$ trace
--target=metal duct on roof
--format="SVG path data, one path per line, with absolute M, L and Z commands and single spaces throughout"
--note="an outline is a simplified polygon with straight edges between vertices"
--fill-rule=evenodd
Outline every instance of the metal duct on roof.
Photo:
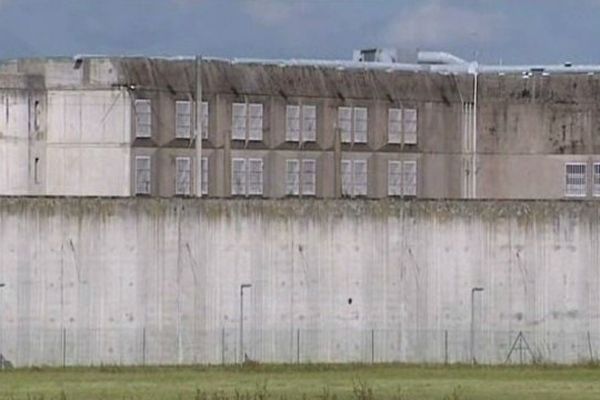
M 418 64 L 433 64 L 435 65 L 440 64 L 446 65 L 451 64 L 466 64 L 466 61 L 458 57 L 446 52 L 424 51 L 419 51 L 417 56 Z

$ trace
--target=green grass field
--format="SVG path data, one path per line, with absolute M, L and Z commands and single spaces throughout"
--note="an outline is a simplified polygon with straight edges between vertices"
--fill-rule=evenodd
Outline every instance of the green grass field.
M 388 365 L 307 365 L 301 366 L 260 365 L 249 367 L 187 367 L 123 368 L 119 367 L 16 370 L 0 371 L 0 399 L 20 400 L 49 399 L 74 400 L 109 399 L 121 400 L 126 399 L 256 400 L 313 399 L 331 400 L 354 399 L 358 400 L 395 399 L 520 399 L 600 399 L 600 369 L 595 367 L 556 367 L 544 366 L 508 367 L 432 366 Z

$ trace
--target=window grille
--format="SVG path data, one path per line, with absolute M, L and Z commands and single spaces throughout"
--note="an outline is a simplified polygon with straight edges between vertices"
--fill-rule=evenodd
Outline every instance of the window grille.
M 209 177 L 208 172 L 208 158 L 206 157 L 202 157 L 201 160 L 201 194 L 203 195 L 207 195 L 208 193 L 208 181 Z
M 191 138 L 191 101 L 176 101 L 176 138 Z
M 191 157 L 177 157 L 175 161 L 176 161 L 176 174 L 175 195 L 191 195 Z
M 263 159 L 249 159 L 247 164 L 248 168 L 248 195 L 263 195 Z
M 345 196 L 353 196 L 352 183 L 352 160 L 341 160 L 341 173 L 342 195 Z
M 566 196 L 573 197 L 582 197 L 586 196 L 587 189 L 586 174 L 586 165 L 583 163 L 566 163 L 566 188 L 565 192 Z
M 593 168 L 593 195 L 596 196 L 600 196 L 600 163 L 594 163 Z
M 248 139 L 252 141 L 261 141 L 263 138 L 263 104 L 248 104 L 249 116 L 249 126 Z
M 208 138 L 209 128 L 209 103 L 205 101 L 201 103 L 201 120 L 202 136 L 203 140 Z
M 402 109 L 390 108 L 388 111 L 388 143 L 398 144 L 402 143 Z
M 135 112 L 136 130 L 135 128 L 136 137 L 141 138 L 147 138 L 151 137 L 151 126 L 152 118 L 151 105 L 151 101 L 147 99 L 135 99 Z
M 404 109 L 402 114 L 403 120 L 404 142 L 406 144 L 417 144 L 417 109 Z
M 368 175 L 367 160 L 342 160 L 341 166 L 342 194 L 344 196 L 363 196 L 367 195 L 368 184 Z
M 355 107 L 354 110 L 354 143 L 366 143 L 367 141 L 367 108 Z
M 233 103 L 232 108 L 232 139 L 239 140 L 246 140 L 247 120 L 247 108 L 245 103 Z
M 246 195 L 246 159 L 234 158 L 232 161 L 232 195 Z
M 416 196 L 417 192 L 417 165 L 416 161 L 404 161 L 402 168 L 402 178 L 403 196 Z
M 402 163 L 399 161 L 388 161 L 388 196 L 402 196 Z
M 306 159 L 302 161 L 302 195 L 312 196 L 316 195 L 316 160 Z
M 316 141 L 316 132 L 317 126 L 316 106 L 312 105 L 303 105 L 302 108 L 303 125 L 302 130 L 302 141 L 306 142 L 309 141 Z
M 151 162 L 150 157 L 146 156 L 137 156 L 135 159 L 135 168 L 136 176 L 135 174 L 136 190 L 136 194 L 150 194 L 151 188 Z
M 286 108 L 286 140 L 296 142 L 300 140 L 300 107 L 293 105 L 288 105 Z
M 338 127 L 340 134 L 340 139 L 342 143 L 351 143 L 352 139 L 352 107 L 338 107 Z
M 300 165 L 298 160 L 286 160 L 286 195 L 299 195 L 300 191 Z

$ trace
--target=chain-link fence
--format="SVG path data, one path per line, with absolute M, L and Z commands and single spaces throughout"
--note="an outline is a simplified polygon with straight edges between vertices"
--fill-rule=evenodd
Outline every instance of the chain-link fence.
M 245 329 L 242 336 L 239 329 L 180 331 L 174 328 L 143 327 L 132 329 L 43 329 L 11 334 L 4 332 L 0 346 L 0 365 L 27 366 L 151 365 L 204 364 L 232 364 L 244 362 L 279 363 L 381 363 L 396 362 L 419 363 L 468 363 L 475 362 L 483 364 L 520 363 L 584 363 L 597 361 L 600 347 L 600 333 L 594 332 L 479 331 L 447 330 L 400 330 L 304 329 L 270 330 Z

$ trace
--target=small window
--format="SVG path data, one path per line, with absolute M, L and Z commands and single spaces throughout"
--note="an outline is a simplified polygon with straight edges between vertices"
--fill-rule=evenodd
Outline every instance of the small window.
M 208 195 L 208 159 L 207 157 L 202 157 L 201 160 L 201 194 L 204 195 Z
M 38 101 L 37 99 L 34 104 L 34 128 L 37 133 L 40 129 L 40 128 L 41 108 L 39 99 Z
M 566 180 L 565 195 L 569 197 L 585 197 L 587 193 L 586 170 L 586 165 L 583 163 L 566 163 Z
M 593 195 L 596 196 L 600 196 L 600 163 L 594 163 L 593 168 L 594 168 L 593 173 Z
M 35 157 L 34 162 L 34 182 L 35 184 L 39 184 L 40 183 L 39 174 L 39 161 L 40 161 L 39 157 Z
M 316 195 L 316 160 L 308 159 L 303 159 L 302 162 L 302 176 L 301 174 L 302 182 L 302 195 L 311 196 Z
M 176 157 L 176 174 L 175 195 L 191 195 L 191 157 Z
M 299 160 L 291 159 L 286 161 L 286 195 L 296 196 L 300 194 L 300 165 Z
M 232 139 L 237 140 L 246 140 L 247 120 L 247 108 L 245 103 L 234 103 L 232 107 Z
M 135 177 L 136 187 L 135 185 L 136 194 L 150 194 L 151 190 L 151 162 L 150 157 L 146 156 L 137 156 L 135 159 Z
M 366 160 L 342 160 L 341 164 L 342 196 L 366 196 L 368 187 L 368 165 Z
M 135 102 L 135 119 L 136 123 L 135 127 L 136 137 L 141 138 L 150 138 L 151 136 L 152 115 L 151 108 L 151 101 L 147 99 L 136 99 Z
M 209 103 L 205 101 L 201 103 L 201 120 L 202 138 L 204 139 L 208 139 L 209 127 Z
M 176 138 L 184 138 L 189 139 L 191 136 L 191 101 L 176 101 Z

